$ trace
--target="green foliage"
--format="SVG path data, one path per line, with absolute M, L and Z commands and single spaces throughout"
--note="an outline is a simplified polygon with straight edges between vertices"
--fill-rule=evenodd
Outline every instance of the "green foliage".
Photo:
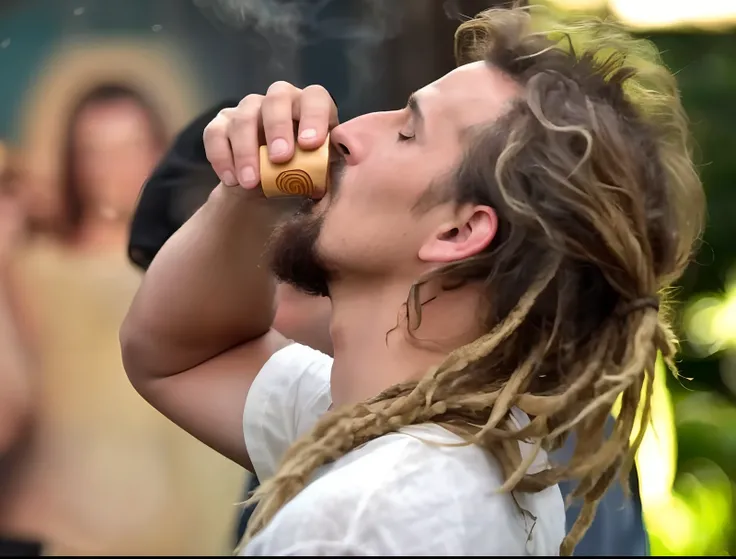
M 736 267 L 736 81 L 736 35 L 663 33 L 650 36 L 661 50 L 668 66 L 677 73 L 685 106 L 691 118 L 697 145 L 696 153 L 708 198 L 708 224 L 701 250 L 680 284 L 682 351 L 680 371 L 684 378 L 669 380 L 674 402 L 678 444 L 677 475 L 670 506 L 663 521 L 649 526 L 653 553 L 669 555 L 733 555 L 736 551 L 736 498 L 736 316 L 736 282 L 729 281 L 729 275 Z

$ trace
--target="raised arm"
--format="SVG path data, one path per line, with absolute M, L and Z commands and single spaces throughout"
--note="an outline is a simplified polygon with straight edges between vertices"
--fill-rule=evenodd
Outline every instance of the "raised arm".
M 242 418 L 245 399 L 255 376 L 272 354 L 287 344 L 285 339 L 271 327 L 275 316 L 275 283 L 267 267 L 265 245 L 279 212 L 274 203 L 265 199 L 259 190 L 258 163 L 259 135 L 268 139 L 284 138 L 288 145 L 287 152 L 271 158 L 274 162 L 287 161 L 293 153 L 293 121 L 317 130 L 317 136 L 299 142 L 304 149 L 316 148 L 324 142 L 329 126 L 336 125 L 336 109 L 328 93 L 322 88 L 299 89 L 281 82 L 272 86 L 266 96 L 247 96 L 236 109 L 223 109 L 205 131 L 205 146 L 208 158 L 222 182 L 212 193 L 205 205 L 172 236 L 153 260 L 120 331 L 124 364 L 132 384 L 153 406 L 203 442 L 246 467 L 251 468 L 243 437 Z M 242 171 L 249 167 L 254 171 L 250 178 Z
M 0 457 L 13 446 L 27 424 L 32 412 L 32 386 L 30 372 L 31 365 L 25 341 L 22 336 L 19 322 L 17 298 L 15 297 L 17 281 L 11 270 L 12 255 L 17 243 L 22 226 L 22 220 L 16 202 L 0 194 Z
M 32 406 L 32 387 L 30 373 L 30 362 L 16 321 L 11 308 L 8 291 L 0 280 L 0 457 L 13 446 L 26 425 L 31 416 Z

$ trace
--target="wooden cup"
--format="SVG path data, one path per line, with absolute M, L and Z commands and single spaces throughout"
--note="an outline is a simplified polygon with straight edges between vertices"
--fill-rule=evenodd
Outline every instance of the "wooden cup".
M 322 146 L 315 150 L 305 151 L 296 144 L 294 156 L 288 162 L 280 164 L 274 164 L 269 159 L 266 145 L 260 147 L 260 163 L 261 185 L 265 196 L 269 198 L 278 197 L 292 197 L 297 196 L 318 199 L 323 197 L 328 190 L 329 140 L 329 136 L 327 140 Z

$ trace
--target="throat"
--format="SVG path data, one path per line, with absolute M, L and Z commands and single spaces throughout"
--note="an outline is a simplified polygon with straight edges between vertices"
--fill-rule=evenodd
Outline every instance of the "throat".
M 346 290 L 331 286 L 332 317 L 330 330 L 334 349 L 334 359 L 331 382 L 333 403 L 335 407 L 364 401 L 374 397 L 394 385 L 421 380 L 432 368 L 441 364 L 453 350 L 472 341 L 482 334 L 477 315 L 479 304 L 477 292 L 465 288 L 434 293 L 422 293 L 418 299 L 421 308 L 418 314 L 411 309 L 407 314 L 407 298 L 410 284 L 371 290 Z

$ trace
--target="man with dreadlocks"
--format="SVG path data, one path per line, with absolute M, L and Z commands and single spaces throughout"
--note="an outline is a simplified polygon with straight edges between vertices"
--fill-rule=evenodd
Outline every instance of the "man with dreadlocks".
M 672 75 L 660 64 L 655 48 L 609 25 L 556 26 L 553 33 L 534 32 L 528 11 L 490 10 L 462 24 L 456 35 L 457 69 L 413 94 L 404 110 L 366 115 L 339 125 L 333 101 L 322 88 L 275 83 L 264 96 L 248 95 L 236 109 L 224 109 L 205 130 L 206 153 L 222 182 L 201 209 L 170 239 L 154 259 L 120 333 L 129 378 L 146 399 L 193 435 L 256 473 L 263 483 L 241 553 L 255 555 L 568 554 L 584 532 L 605 489 L 628 473 L 647 419 L 657 353 L 671 364 L 675 342 L 662 310 L 664 290 L 683 272 L 701 227 L 704 195 L 690 156 L 687 125 Z M 274 202 L 265 200 L 258 189 L 258 146 L 264 139 L 273 162 L 288 161 L 294 150 L 293 120 L 298 122 L 296 142 L 312 150 L 330 136 L 335 155 L 331 192 L 274 228 Z M 275 278 L 331 299 L 334 358 L 287 340 L 273 329 Z M 565 536 L 565 513 L 557 482 L 575 479 L 583 511 Z M 575 451 L 566 464 L 552 464 L 545 455 L 571 435 L 575 435 Z M 614 433 L 605 436 L 605 421 L 619 403 Z

